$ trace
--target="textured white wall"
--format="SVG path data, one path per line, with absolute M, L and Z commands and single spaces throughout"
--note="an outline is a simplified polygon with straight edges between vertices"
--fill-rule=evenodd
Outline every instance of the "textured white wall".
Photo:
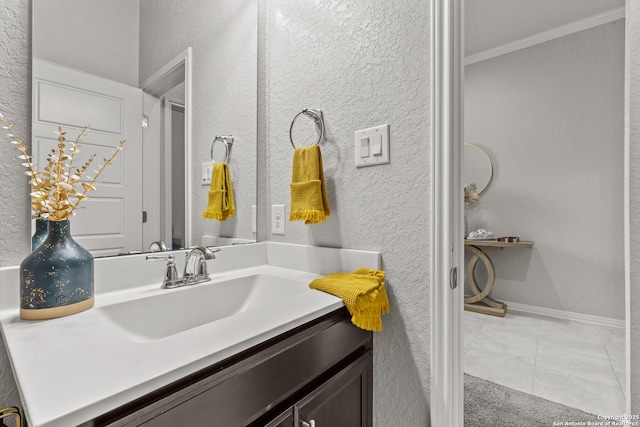
M 0 111 L 17 125 L 18 134 L 26 141 L 30 141 L 31 115 L 31 103 L 30 86 L 31 72 L 30 33 L 30 9 L 28 1 L 12 2 L 3 0 L 0 11 Z M 23 169 L 15 158 L 18 153 L 3 137 L 0 143 L 0 158 L 5 159 L 4 163 L 0 168 L 0 210 L 2 218 L 0 222 L 0 266 L 17 265 L 30 250 L 30 224 L 26 219 L 30 217 L 30 209 L 28 196 L 29 188 Z
M 627 308 L 626 312 L 630 322 L 630 327 L 627 333 L 630 338 L 630 368 L 628 372 L 628 391 L 627 398 L 631 403 L 631 414 L 640 414 L 640 309 L 640 250 L 640 0 L 628 0 L 627 9 L 627 56 L 628 73 L 627 80 L 628 112 L 626 125 L 629 133 L 629 151 L 627 160 L 629 169 L 628 185 L 629 213 L 630 281 L 630 287 L 626 300 Z
M 30 138 L 30 120 L 31 114 L 30 81 L 31 75 L 30 58 L 30 1 L 20 1 L 0 0 L 0 110 L 4 115 L 13 119 L 16 124 L 18 132 L 27 142 Z M 0 159 L 4 160 L 0 170 L 0 249 L 0 266 L 17 265 L 30 250 L 29 225 L 25 219 L 30 216 L 27 181 L 22 173 L 23 169 L 15 159 L 17 152 L 3 137 L 0 141 Z M 19 397 L 3 342 L 0 345 L 0 407 L 20 405 Z
M 624 19 L 465 67 L 465 141 L 483 146 L 491 156 L 494 166 L 493 183 L 478 205 L 466 210 L 470 230 L 481 228 L 492 230 L 498 235 L 514 235 L 535 242 L 533 250 L 503 250 L 492 255 L 497 274 L 494 296 L 499 299 L 555 309 L 620 319 L 624 319 L 623 169 L 624 149 Z
M 33 53 L 35 57 L 133 86 L 138 87 L 138 45 L 139 23 L 139 0 L 34 0 L 33 29 L 34 46 Z
M 384 318 L 384 331 L 374 336 L 374 417 L 376 426 L 428 426 L 429 369 L 430 365 L 429 270 L 429 121 L 430 7 L 428 2 L 411 0 L 401 2 L 371 0 L 320 2 L 301 0 L 269 0 L 266 12 L 267 175 L 268 205 L 284 203 L 289 209 L 289 188 L 293 150 L 289 142 L 289 128 L 292 118 L 304 108 L 321 108 L 325 113 L 327 139 L 321 144 L 327 188 L 332 214 L 326 223 L 309 226 L 299 223 L 286 223 L 286 236 L 268 235 L 269 240 L 381 251 L 386 272 L 392 312 Z M 385 123 L 391 127 L 391 164 L 359 169 L 354 167 L 354 131 Z M 304 128 L 312 140 L 315 134 L 309 120 L 300 119 L 299 141 L 302 146 Z
M 192 234 L 194 242 L 199 242 L 202 235 L 256 239 L 251 230 L 251 206 L 256 204 L 257 54 L 257 4 L 256 0 L 214 2 L 203 0 L 176 1 L 170 0 L 141 0 L 140 49 L 140 81 L 143 82 L 158 69 L 189 47 L 193 47 L 193 96 L 192 163 L 193 201 Z M 209 161 L 211 142 L 215 136 L 232 134 L 236 138 L 229 163 L 236 204 L 236 215 L 225 222 L 201 219 L 201 215 L 206 206 L 209 186 L 201 186 L 201 163 Z M 220 161 L 222 151 L 214 151 L 216 161 Z

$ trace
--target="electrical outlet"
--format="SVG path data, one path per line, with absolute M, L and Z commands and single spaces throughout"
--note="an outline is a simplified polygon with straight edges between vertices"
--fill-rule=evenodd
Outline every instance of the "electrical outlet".
M 272 205 L 272 234 L 280 234 L 285 235 L 285 224 L 286 220 L 285 215 L 285 205 Z
M 213 162 L 204 162 L 206 163 L 202 163 L 202 185 L 209 185 L 211 184 L 211 180 L 213 167 Z

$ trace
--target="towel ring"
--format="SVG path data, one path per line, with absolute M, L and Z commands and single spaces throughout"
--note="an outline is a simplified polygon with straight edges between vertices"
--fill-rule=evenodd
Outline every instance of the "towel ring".
M 225 147 L 225 157 L 222 163 L 228 163 L 228 161 L 230 154 L 231 147 L 234 141 L 234 137 L 231 135 L 226 135 L 222 136 L 216 136 L 211 144 L 211 162 L 216 163 L 213 157 L 213 149 L 216 142 L 219 141 L 223 143 Z
M 314 145 L 318 145 L 322 140 L 324 135 L 325 129 L 324 119 L 322 110 L 316 109 L 307 109 L 305 108 L 293 118 L 290 128 L 290 142 L 294 149 L 296 148 L 293 139 L 292 133 L 293 125 L 300 115 L 305 115 L 313 119 L 316 124 L 320 130 L 320 134 L 318 139 Z

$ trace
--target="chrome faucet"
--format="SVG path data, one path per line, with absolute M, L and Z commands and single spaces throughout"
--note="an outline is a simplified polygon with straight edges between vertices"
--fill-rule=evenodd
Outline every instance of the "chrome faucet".
M 198 246 L 194 247 L 186 254 L 185 266 L 182 280 L 184 285 L 189 285 L 210 280 L 206 263 L 206 260 L 216 259 L 214 253 L 220 250 L 212 250 L 202 244 Z
M 147 255 L 146 260 L 153 261 L 166 260 L 167 262 L 162 287 L 164 289 L 170 289 L 194 284 L 204 282 L 210 280 L 206 263 L 206 260 L 216 259 L 214 253 L 220 251 L 220 249 L 211 249 L 203 245 L 199 245 L 190 249 L 186 254 L 185 266 L 182 278 L 179 278 L 177 273 L 173 255 Z

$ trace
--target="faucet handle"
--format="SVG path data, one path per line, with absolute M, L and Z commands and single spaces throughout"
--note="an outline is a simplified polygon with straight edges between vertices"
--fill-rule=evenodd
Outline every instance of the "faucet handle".
M 173 288 L 178 287 L 181 283 L 176 267 L 174 255 L 147 255 L 145 260 L 152 261 L 167 261 L 162 286 L 162 288 Z
M 211 259 L 215 259 L 215 253 L 217 253 L 221 251 L 222 250 L 218 247 L 212 246 L 205 246 L 209 252 L 210 252 L 212 257 Z

